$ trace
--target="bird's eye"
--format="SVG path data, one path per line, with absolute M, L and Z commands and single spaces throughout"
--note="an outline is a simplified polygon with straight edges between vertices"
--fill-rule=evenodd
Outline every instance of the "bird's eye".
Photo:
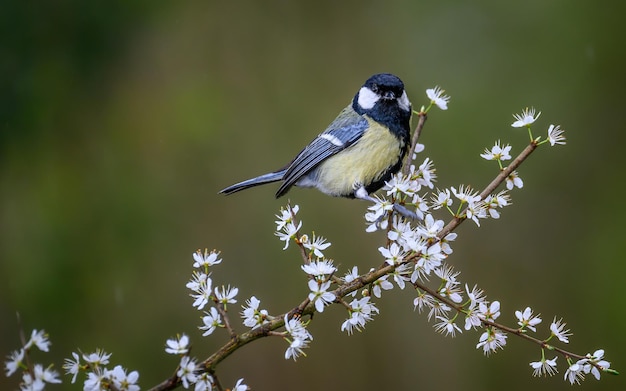
M 372 92 L 377 93 L 379 92 L 379 86 L 377 84 L 373 84 L 371 87 Z

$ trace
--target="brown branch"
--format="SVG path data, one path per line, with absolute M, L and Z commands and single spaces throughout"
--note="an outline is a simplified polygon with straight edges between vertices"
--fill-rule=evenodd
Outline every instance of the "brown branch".
M 231 338 L 237 338 L 237 335 L 230 323 L 229 317 L 228 315 L 224 304 L 216 300 L 215 301 L 216 307 L 218 312 L 222 317 L 224 324 L 225 328 L 227 329 L 229 333 Z
M 479 318 L 482 324 L 486 326 L 490 326 L 515 335 L 540 346 L 559 353 L 566 358 L 573 358 L 577 360 L 586 358 L 586 356 L 574 353 L 550 344 L 545 340 L 541 340 L 531 336 L 519 328 L 512 328 L 488 319 Z M 454 309 L 459 313 L 465 314 L 466 312 L 463 306 L 459 305 L 438 293 L 438 292 L 420 282 L 417 282 L 412 285 L 426 292 L 430 295 Z M 606 369 L 596 363 L 589 362 L 600 370 Z
M 315 311 L 313 303 L 307 298 L 299 305 L 288 312 L 275 317 L 267 323 L 257 328 L 241 334 L 235 334 L 230 327 L 231 339 L 218 350 L 200 364 L 204 371 L 213 373 L 218 364 L 240 348 L 255 340 L 275 334 L 274 330 L 285 326 L 285 316 L 291 317 L 308 315 L 312 316 Z M 398 266 L 415 261 L 422 254 L 418 253 L 406 257 L 403 262 L 397 265 L 384 264 L 348 283 L 341 284 L 337 277 L 332 280 L 339 285 L 333 292 L 337 298 L 336 302 L 340 304 L 343 297 L 376 281 L 380 278 L 394 271 Z M 538 146 L 537 142 L 533 141 L 505 168 L 479 193 L 482 201 L 505 181 L 513 171 L 519 167 Z M 415 147 L 423 129 L 427 116 L 425 112 L 420 112 L 418 123 L 414 132 L 410 148 L 403 171 L 406 175 L 415 152 Z M 545 341 L 541 341 L 524 333 L 520 330 L 507 327 L 485 319 L 481 320 L 484 324 L 499 328 L 504 331 L 518 335 L 523 338 L 536 343 L 544 347 L 548 346 Z M 175 375 L 160 384 L 150 389 L 150 391 L 161 391 L 175 389 L 181 382 Z M 465 219 L 464 217 L 454 217 L 440 232 L 439 237 L 443 238 L 449 233 L 455 230 Z M 420 288 L 462 313 L 462 308 L 426 286 L 419 284 Z M 305 264 L 309 261 L 306 251 L 299 241 L 299 233 L 297 239 L 299 250 Z M 577 358 L 585 357 L 551 346 L 551 349 L 565 355 Z
M 483 200 L 497 189 L 530 155 L 538 146 L 537 142 L 533 141 L 514 159 L 510 165 L 501 170 L 499 174 L 482 190 L 480 194 L 481 200 Z M 463 217 L 455 217 L 439 232 L 439 238 L 444 238 L 447 234 L 451 232 L 467 218 Z M 464 216 L 467 209 L 460 215 Z

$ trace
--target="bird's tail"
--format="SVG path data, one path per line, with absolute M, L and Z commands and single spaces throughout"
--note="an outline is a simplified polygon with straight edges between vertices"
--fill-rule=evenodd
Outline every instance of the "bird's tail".
M 250 179 L 246 180 L 222 189 L 219 193 L 225 194 L 227 195 L 243 190 L 260 185 L 276 182 L 282 180 L 283 177 L 286 170 L 283 170 L 275 172 L 266 174 Z

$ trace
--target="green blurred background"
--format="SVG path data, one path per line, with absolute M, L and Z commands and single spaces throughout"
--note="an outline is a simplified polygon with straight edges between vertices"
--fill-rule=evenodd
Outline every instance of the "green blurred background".
M 374 72 L 392 72 L 403 78 L 415 107 L 427 102 L 424 90 L 439 83 L 452 97 L 448 112 L 433 110 L 421 139 L 438 170 L 440 188 L 465 183 L 481 188 L 497 173 L 496 165 L 477 156 L 499 138 L 519 152 L 528 139 L 525 131 L 511 128 L 512 114 L 530 105 L 542 111 L 535 134 L 554 122 L 567 130 L 568 146 L 540 149 L 519 171 L 526 185 L 512 194 L 514 206 L 505 210 L 500 221 L 486 221 L 481 229 L 464 223 L 451 260 L 465 282 L 479 284 L 491 298 L 503 301 L 503 322 L 514 324 L 513 311 L 530 305 L 544 316 L 543 333 L 553 316 L 564 317 L 574 334 L 568 349 L 585 354 L 603 346 L 616 369 L 625 370 L 624 260 L 622 195 L 624 190 L 624 36 L 622 3 L 536 0 L 524 2 L 325 2 L 25 2 L 4 3 L 0 15 L 0 356 L 19 347 L 16 312 L 21 313 L 23 329 L 44 328 L 52 336 L 52 353 L 34 355 L 34 361 L 60 364 L 76 348 L 88 352 L 98 347 L 113 353 L 112 361 L 140 371 L 140 383 L 145 390 L 170 375 L 177 360 L 163 352 L 164 340 L 184 331 L 192 337 L 194 355 L 203 359 L 227 340 L 225 331 L 201 339 L 199 313 L 193 309 L 184 284 L 190 277 L 193 250 L 206 247 L 221 249 L 224 262 L 213 274 L 214 282 L 239 286 L 239 303 L 254 294 L 271 313 L 283 313 L 306 296 L 307 288 L 295 248 L 284 252 L 274 233 L 274 214 L 288 199 L 274 200 L 275 185 L 225 198 L 216 192 L 226 185 L 282 166 L 347 104 L 362 82 Z M 241 376 L 256 390 L 283 389 L 450 389 L 565 390 L 563 357 L 558 358 L 560 373 L 552 379 L 533 379 L 528 362 L 540 359 L 540 349 L 511 336 L 506 349 L 487 359 L 475 347 L 480 333 L 470 331 L 453 339 L 438 335 L 424 317 L 412 311 L 413 293 L 395 290 L 376 302 L 382 313 L 364 332 L 349 337 L 338 330 L 347 313 L 335 305 L 316 318 L 309 328 L 315 339 L 306 356 L 295 363 L 282 358 L 287 344 L 278 338 L 261 340 L 232 355 L 218 369 L 223 384 L 231 386 Z M 380 234 L 365 234 L 362 216 L 368 204 L 326 197 L 314 191 L 294 189 L 288 197 L 300 206 L 305 230 L 327 237 L 334 245 L 326 252 L 344 272 L 354 264 L 365 270 L 382 262 L 376 248 L 384 242 Z M 625 389 L 624 377 L 606 377 L 599 382 L 589 376 L 583 387 L 590 390 Z M 0 389 L 16 389 L 17 379 L 0 377 Z

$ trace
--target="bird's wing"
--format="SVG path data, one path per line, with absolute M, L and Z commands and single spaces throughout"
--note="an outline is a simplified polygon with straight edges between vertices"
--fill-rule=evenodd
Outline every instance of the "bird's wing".
M 319 135 L 297 155 L 295 159 L 289 164 L 283 178 L 283 183 L 277 191 L 276 196 L 279 197 L 284 194 L 301 178 L 323 161 L 329 157 L 339 152 L 353 144 L 361 138 L 368 125 L 367 119 L 355 112 L 351 106 L 347 106 L 329 126 L 324 132 Z

